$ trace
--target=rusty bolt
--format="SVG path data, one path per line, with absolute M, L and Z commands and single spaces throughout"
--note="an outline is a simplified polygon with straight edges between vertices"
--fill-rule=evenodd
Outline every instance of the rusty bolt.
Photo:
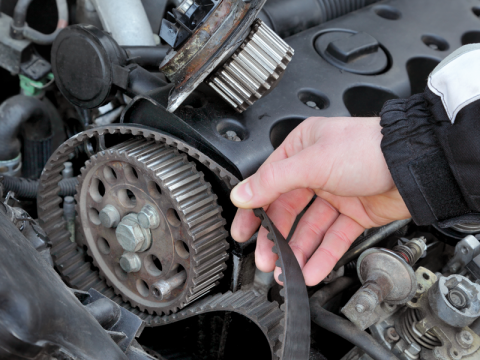
M 125 216 L 121 221 L 117 227 L 116 232 L 117 240 L 124 250 L 128 252 L 140 252 L 144 251 L 150 247 L 152 239 L 150 230 L 142 228 L 139 223 L 136 214 L 131 213 Z
M 390 343 L 396 342 L 399 341 L 400 338 L 394 327 L 389 327 L 391 328 L 386 329 L 384 336 L 386 341 Z

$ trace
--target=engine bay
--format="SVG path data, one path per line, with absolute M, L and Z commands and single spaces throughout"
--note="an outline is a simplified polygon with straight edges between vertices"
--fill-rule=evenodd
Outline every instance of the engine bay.
M 480 42 L 480 2 L 473 0 L 173 0 L 0 0 L 0 239 L 1 255 L 0 359 L 150 359 L 395 360 L 480 360 L 480 224 L 472 223 L 448 227 L 418 226 L 409 218 L 363 232 L 320 285 L 306 286 L 301 270 L 288 243 L 294 231 L 284 237 L 262 208 L 254 211 L 273 242 L 282 285 L 255 266 L 256 233 L 247 243 L 236 243 L 229 233 L 237 208 L 229 201 L 232 188 L 253 174 L 298 124 L 311 117 L 377 117 L 386 101 L 424 92 L 429 74 L 446 57 L 461 46 Z

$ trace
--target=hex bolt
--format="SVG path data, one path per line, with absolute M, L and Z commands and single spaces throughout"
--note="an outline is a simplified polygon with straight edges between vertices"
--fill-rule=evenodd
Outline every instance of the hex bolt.
M 407 348 L 406 348 L 404 352 L 408 357 L 412 359 L 416 359 L 418 358 L 418 354 L 421 352 L 421 348 L 417 343 L 413 342 L 414 343 L 409 344 Z
M 107 205 L 100 211 L 99 215 L 100 221 L 102 225 L 108 228 L 112 228 L 117 227 L 120 222 L 121 219 L 120 214 L 116 208 L 112 205 Z
M 456 334 L 457 343 L 458 341 L 459 345 L 465 348 L 468 348 L 473 344 L 474 340 L 474 339 L 471 333 L 470 332 L 466 330 L 463 330 Z
M 137 216 L 140 224 L 143 228 L 148 229 L 156 229 L 160 224 L 161 219 L 158 213 L 154 207 L 148 204 L 141 209 Z
M 117 240 L 124 250 L 128 252 L 141 252 L 146 250 L 150 247 L 152 240 L 151 233 L 149 229 L 145 229 L 141 227 L 138 221 L 138 217 L 136 213 L 132 213 L 127 215 L 123 218 L 119 224 L 116 229 L 116 234 Z
M 172 291 L 182 285 L 185 281 L 187 277 L 186 271 L 182 269 L 182 271 L 176 274 L 170 278 L 166 280 L 160 280 L 153 284 L 151 288 L 152 288 L 152 292 L 153 296 L 159 300 L 162 300 L 169 297 Z
M 120 266 L 124 271 L 128 273 L 137 272 L 141 269 L 142 264 L 140 259 L 137 254 L 129 252 L 126 252 L 121 256 L 119 261 L 120 265 Z
M 391 327 L 385 330 L 384 336 L 385 340 L 390 343 L 396 342 L 400 340 L 400 337 L 396 331 L 394 327 Z

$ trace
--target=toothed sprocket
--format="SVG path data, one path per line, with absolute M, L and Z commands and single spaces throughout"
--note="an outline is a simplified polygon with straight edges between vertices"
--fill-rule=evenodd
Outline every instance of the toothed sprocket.
M 224 227 L 225 221 L 221 215 L 222 208 L 216 202 L 217 197 L 211 192 L 210 185 L 204 181 L 203 174 L 197 171 L 194 164 L 172 147 L 142 138 L 134 138 L 93 155 L 82 170 L 76 195 L 77 209 L 82 226 L 83 242 L 101 275 L 119 296 L 136 307 L 151 314 L 166 314 L 177 311 L 211 290 L 224 275 L 228 244 L 225 240 L 227 233 Z M 107 205 L 115 207 L 122 219 L 129 214 L 137 215 L 146 204 L 155 210 L 160 216 L 160 226 L 147 230 L 151 235 L 151 245 L 146 250 L 136 252 L 135 257 L 141 261 L 140 270 L 126 273 L 118 262 L 125 251 L 117 240 L 115 229 L 103 226 L 98 215 Z M 152 290 L 156 281 L 169 280 L 184 269 L 186 273 L 186 280 L 171 292 L 171 296 L 158 298 Z

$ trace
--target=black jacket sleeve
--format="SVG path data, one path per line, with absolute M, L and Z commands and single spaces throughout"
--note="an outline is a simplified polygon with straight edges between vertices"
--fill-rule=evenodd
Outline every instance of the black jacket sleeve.
M 385 104 L 381 113 L 381 123 L 383 130 L 382 150 L 396 185 L 414 220 L 419 225 L 427 225 L 437 223 L 441 228 L 468 222 L 480 222 L 480 44 L 466 45 L 448 56 L 430 75 L 428 85 L 423 94 L 417 94 L 406 100 L 391 100 Z

